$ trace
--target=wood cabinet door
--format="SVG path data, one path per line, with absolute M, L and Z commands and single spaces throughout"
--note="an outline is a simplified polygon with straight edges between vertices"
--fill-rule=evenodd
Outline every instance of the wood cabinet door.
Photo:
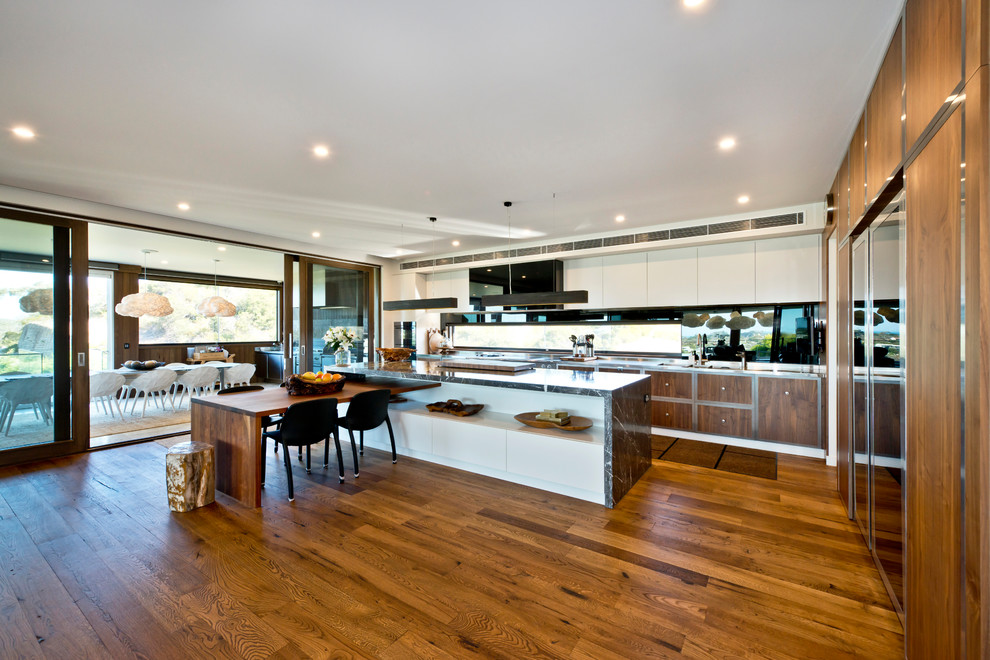
M 752 404 L 752 376 L 744 375 L 698 374 L 698 390 L 697 397 L 699 401 L 705 401 L 742 404 Z
M 688 399 L 693 399 L 692 373 L 665 372 L 651 372 L 652 397 L 664 397 Z
M 718 406 L 698 405 L 698 432 L 719 435 L 725 435 L 746 438 L 752 438 L 752 413 L 751 409 L 731 408 Z
M 849 214 L 847 232 L 853 229 L 858 221 L 865 211 L 865 196 L 866 192 L 865 183 L 866 178 L 865 167 L 865 117 L 861 117 L 849 147 Z
M 902 160 L 902 129 L 905 122 L 901 120 L 902 110 L 902 32 L 900 24 L 895 32 L 867 103 L 867 142 L 866 197 L 871 203 Z
M 962 79 L 962 0 L 910 0 L 905 7 L 905 84 L 906 106 L 906 143 L 909 151 Z
M 654 400 L 652 403 L 653 425 L 659 427 L 689 430 L 693 429 L 692 410 L 692 404 L 668 401 L 660 401 Z
M 817 379 L 798 379 L 762 377 L 758 381 L 758 439 L 789 444 L 813 447 L 820 447 L 818 427 L 819 412 L 818 407 L 818 391 L 819 383 Z

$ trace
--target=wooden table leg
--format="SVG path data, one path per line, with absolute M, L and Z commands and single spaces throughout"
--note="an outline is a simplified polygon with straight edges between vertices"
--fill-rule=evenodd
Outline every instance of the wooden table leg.
M 260 450 L 261 419 L 254 416 L 199 404 L 194 400 L 191 406 L 191 435 L 194 442 L 205 442 L 215 447 L 216 489 L 234 498 L 249 507 L 261 507 L 261 492 L 260 475 L 261 461 L 265 458 Z

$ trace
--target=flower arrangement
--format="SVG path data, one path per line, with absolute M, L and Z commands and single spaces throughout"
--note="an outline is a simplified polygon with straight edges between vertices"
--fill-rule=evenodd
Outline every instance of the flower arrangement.
M 324 342 L 335 352 L 348 350 L 352 347 L 357 336 L 355 331 L 339 326 L 329 328 L 323 337 Z

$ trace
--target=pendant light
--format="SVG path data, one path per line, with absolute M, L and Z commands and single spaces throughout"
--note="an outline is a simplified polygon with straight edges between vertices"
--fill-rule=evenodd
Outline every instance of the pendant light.
M 137 318 L 146 315 L 154 317 L 162 317 L 171 315 L 174 311 L 167 297 L 146 291 L 127 295 L 115 306 L 115 312 L 120 315 Z M 158 251 L 153 249 L 143 249 L 144 257 L 144 279 L 147 284 L 147 263 L 148 255 Z
M 508 242 L 509 294 L 503 294 L 482 296 L 481 301 L 482 307 L 496 306 L 509 307 L 526 307 L 576 303 L 574 304 L 588 303 L 588 290 L 534 292 L 516 294 L 512 292 L 512 261 L 511 238 L 511 213 L 512 201 L 507 201 L 502 204 L 506 207 L 508 234 Z M 554 192 L 554 224 L 556 227 L 555 200 L 556 196 Z
M 214 263 L 214 284 L 215 288 L 214 295 L 204 299 L 197 305 L 197 311 L 204 316 L 209 317 L 217 317 L 216 328 L 217 342 L 219 345 L 220 339 L 220 326 L 219 317 L 230 317 L 236 315 L 236 306 L 219 295 L 218 281 L 217 276 L 217 264 L 222 260 L 218 259 L 213 259 Z
M 455 297 L 443 297 L 441 298 L 414 299 L 387 301 L 383 302 L 382 307 L 383 311 L 398 311 L 420 309 L 433 309 L 456 308 L 459 300 Z M 432 269 L 434 277 L 436 273 L 436 217 L 428 217 L 434 228 L 432 241 L 433 263 Z

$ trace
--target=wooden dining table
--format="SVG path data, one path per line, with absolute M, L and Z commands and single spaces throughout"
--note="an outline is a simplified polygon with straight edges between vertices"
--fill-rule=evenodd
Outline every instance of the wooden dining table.
M 369 378 L 366 383 L 348 382 L 340 392 L 323 395 L 297 396 L 289 395 L 283 387 L 235 394 L 193 398 L 191 406 L 191 437 L 193 441 L 206 442 L 213 446 L 217 489 L 250 507 L 261 507 L 261 467 L 266 458 L 261 448 L 262 419 L 267 416 L 283 414 L 291 404 L 322 398 L 335 398 L 341 403 L 348 402 L 361 392 L 386 389 L 395 394 L 441 386 L 439 382 L 404 379 Z

